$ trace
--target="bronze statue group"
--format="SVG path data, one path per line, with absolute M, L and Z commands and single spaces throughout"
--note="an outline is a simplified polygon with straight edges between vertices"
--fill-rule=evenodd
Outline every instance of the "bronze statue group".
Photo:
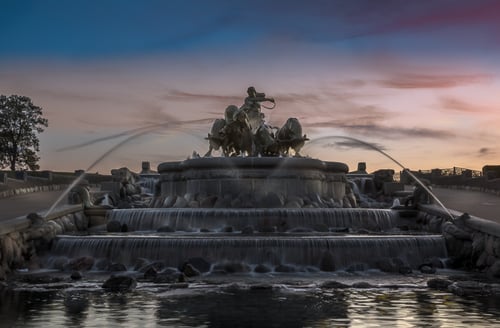
M 221 149 L 222 155 L 227 157 L 236 156 L 289 156 L 294 155 L 300 157 L 299 151 L 307 140 L 306 135 L 302 135 L 302 128 L 297 118 L 289 118 L 281 128 L 274 127 L 267 124 L 264 120 L 265 116 L 260 107 L 271 109 L 275 108 L 275 102 L 273 98 L 266 97 L 265 93 L 258 93 L 254 87 L 248 87 L 247 92 L 248 96 L 246 97 L 242 106 L 238 107 L 234 105 L 230 105 L 225 109 L 224 118 L 215 120 L 211 130 L 206 139 L 209 141 L 209 149 L 204 157 L 212 156 L 212 151 Z M 267 107 L 261 103 L 271 102 L 273 107 Z

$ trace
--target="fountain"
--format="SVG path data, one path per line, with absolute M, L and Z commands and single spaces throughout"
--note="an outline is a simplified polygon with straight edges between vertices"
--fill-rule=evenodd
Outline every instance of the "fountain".
M 477 225 L 474 234 L 467 230 L 466 215 L 456 218 L 446 209 L 437 214 L 423 211 L 415 194 L 411 206 L 404 206 L 404 194 L 383 195 L 388 180 L 367 173 L 365 164 L 352 173 L 346 164 L 300 156 L 300 151 L 308 140 L 297 118 L 290 118 L 280 129 L 266 124 L 260 103 L 276 101 L 250 87 L 243 107 L 228 106 L 222 119 L 216 119 L 208 136 L 209 151 L 202 157 L 195 153 L 185 161 L 160 163 L 155 173 L 145 161 L 141 173 L 133 176 L 125 169 L 117 170 L 112 194 L 100 194 L 100 204 L 95 204 L 89 189 L 77 179 L 63 195 L 83 201 L 84 213 L 76 225 L 66 218 L 45 222 L 35 214 L 29 230 L 18 235 L 38 247 L 28 264 L 19 268 L 9 284 L 0 284 L 0 320 L 7 326 L 37 327 L 43 322 L 61 328 L 69 325 L 134 327 L 141 325 L 176 326 L 247 326 L 285 326 L 289 327 L 342 325 L 377 326 L 390 324 L 433 325 L 441 321 L 451 326 L 463 325 L 463 313 L 470 314 L 467 325 L 494 326 L 500 323 L 499 300 L 481 297 L 495 294 L 495 285 L 474 281 L 461 281 L 470 274 L 446 268 L 450 251 L 468 261 L 474 257 L 484 268 L 494 258 L 497 242 L 483 232 L 499 230 L 491 225 Z M 101 156 L 89 168 L 130 140 L 150 130 L 140 129 Z M 389 158 L 405 170 L 404 166 L 374 146 L 354 138 L 333 136 L 359 142 Z M 13 243 L 5 238 L 0 246 L 15 254 Z M 471 300 L 456 295 L 475 293 Z M 213 151 L 221 153 L 220 157 L 212 156 Z M 46 215 L 55 211 L 55 203 Z M 422 190 L 431 191 L 422 183 Z
M 160 261 L 164 267 L 183 268 L 188 263 L 201 272 L 215 273 L 240 271 L 249 272 L 327 272 L 377 269 L 398 272 L 416 270 L 424 264 L 439 262 L 447 256 L 444 238 L 438 234 L 422 234 L 402 230 L 409 219 L 401 218 L 398 210 L 389 208 L 393 203 L 392 198 L 385 208 L 359 208 L 352 190 L 353 182 L 348 179 L 348 167 L 345 163 L 324 161 L 301 156 L 299 151 L 308 139 L 297 119 L 291 118 L 279 129 L 266 124 L 260 103 L 274 100 L 250 87 L 244 105 L 239 108 L 233 105 L 227 107 L 223 119 L 216 120 L 208 136 L 209 150 L 204 157 L 196 156 L 181 162 L 165 162 L 158 165 L 158 173 L 152 173 L 148 165 L 143 165 L 143 179 L 157 179 L 153 197 L 148 208 L 131 208 L 107 210 L 106 218 L 110 235 L 102 232 L 86 236 L 61 235 L 56 238 L 49 255 L 70 260 L 90 255 L 95 260 L 121 264 L 130 271 L 142 270 L 137 263 L 146 260 L 144 267 Z M 212 157 L 212 151 L 220 149 L 223 157 Z M 202 268 L 193 260 L 202 258 Z

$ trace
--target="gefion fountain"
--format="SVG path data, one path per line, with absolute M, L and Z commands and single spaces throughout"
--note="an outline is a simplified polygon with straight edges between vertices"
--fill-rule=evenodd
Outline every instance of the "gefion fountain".
M 242 107 L 228 106 L 223 119 L 216 120 L 207 138 L 210 146 L 206 156 L 196 155 L 182 162 L 165 162 L 158 166 L 158 181 L 149 208 L 111 209 L 107 214 L 108 232 L 100 231 L 84 236 L 58 236 L 50 249 L 51 265 L 55 266 L 57 257 L 74 260 L 87 257 L 94 259 L 93 268 L 106 269 L 110 265 L 119 264 L 130 272 L 143 273 L 153 265 L 155 273 L 179 271 L 189 276 L 194 274 L 258 273 L 324 272 L 377 270 L 406 273 L 425 265 L 436 266 L 447 256 L 445 242 L 441 234 L 424 234 L 409 230 L 408 225 L 417 215 L 416 211 L 385 208 L 359 208 L 348 177 L 347 164 L 303 157 L 299 153 L 307 139 L 297 118 L 290 118 L 280 129 L 268 126 L 261 111 L 261 103 L 274 100 L 250 87 L 245 103 Z M 214 149 L 222 152 L 220 157 L 211 156 Z

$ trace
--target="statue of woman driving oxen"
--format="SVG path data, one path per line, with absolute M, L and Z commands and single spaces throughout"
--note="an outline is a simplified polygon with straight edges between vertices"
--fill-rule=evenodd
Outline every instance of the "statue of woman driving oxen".
M 300 156 L 299 152 L 307 139 L 306 135 L 302 135 L 302 128 L 297 118 L 289 118 L 285 124 L 279 129 L 266 124 L 264 120 L 264 115 L 261 111 L 261 102 L 272 102 L 274 106 L 263 108 L 274 109 L 275 103 L 274 98 L 266 98 L 265 93 L 258 93 L 254 87 L 249 87 L 247 91 L 248 95 L 245 99 L 245 103 L 239 108 L 235 105 L 231 105 L 226 108 L 224 115 L 224 119 L 216 119 L 213 124 L 211 131 L 206 139 L 209 140 L 209 149 L 205 156 L 211 156 L 212 151 L 221 149 L 224 156 L 290 156 L 290 149 L 294 150 L 295 156 Z

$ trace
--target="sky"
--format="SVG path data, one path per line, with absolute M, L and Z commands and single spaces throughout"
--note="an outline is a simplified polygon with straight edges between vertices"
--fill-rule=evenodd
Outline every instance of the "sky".
M 298 118 L 309 141 L 300 153 L 310 157 L 346 163 L 354 171 L 358 162 L 366 162 L 368 172 L 383 168 L 401 169 L 395 163 L 365 145 L 343 137 L 354 138 L 376 146 L 410 169 L 424 169 L 462 167 L 480 170 L 482 166 L 500 164 L 500 17 L 500 0 L 439 0 L 433 1 L 380 0 L 242 1 L 180 1 L 72 0 L 16 1 L 0 0 L 0 94 L 29 96 L 41 108 L 50 125 L 40 135 L 40 165 L 42 170 L 69 171 L 88 168 L 92 172 L 108 173 L 112 168 L 127 167 L 138 173 L 142 161 L 150 161 L 152 168 L 165 161 L 184 160 L 195 152 L 203 154 L 208 150 L 207 135 L 214 119 L 221 118 L 227 105 L 242 105 L 249 85 L 276 99 L 276 109 L 263 109 L 267 124 L 282 126 L 288 117 Z

